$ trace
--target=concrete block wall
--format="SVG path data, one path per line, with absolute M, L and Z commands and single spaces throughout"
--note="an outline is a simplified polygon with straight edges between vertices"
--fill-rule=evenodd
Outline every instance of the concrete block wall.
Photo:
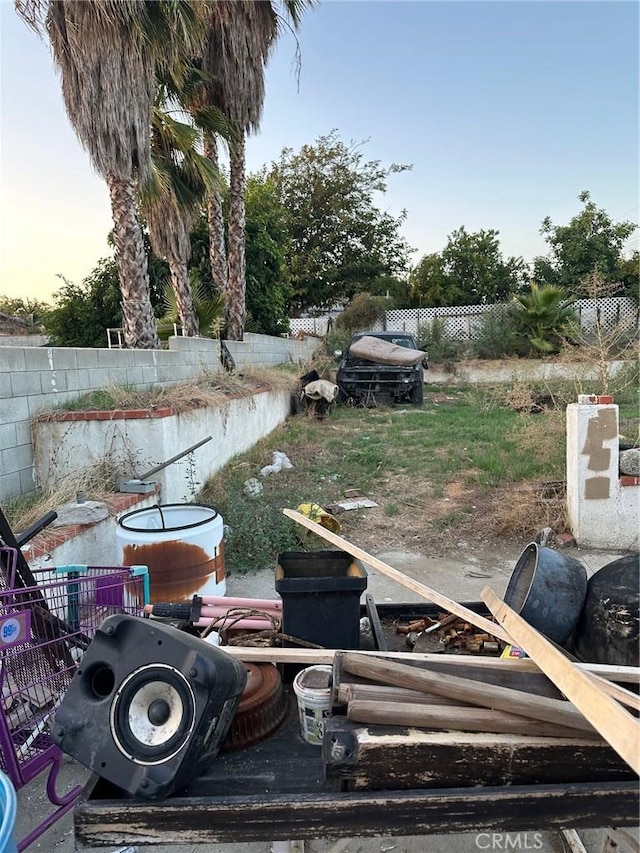
M 242 342 L 229 341 L 225 342 L 238 367 L 250 364 L 265 366 L 273 366 L 288 363 L 303 363 L 310 360 L 318 347 L 322 345 L 322 341 L 314 338 L 294 339 L 287 339 L 246 333 Z
M 36 487 L 31 432 L 31 418 L 43 411 L 48 410 L 88 392 L 116 384 L 145 388 L 158 384 L 174 384 L 197 375 L 204 369 L 220 370 L 219 342 L 211 339 L 175 337 L 169 340 L 169 350 L 130 350 L 112 349 L 0 346 L 0 501 L 31 492 Z M 300 341 L 247 334 L 247 340 L 239 344 L 231 344 L 237 348 L 238 366 L 258 365 L 263 366 L 299 361 L 303 363 L 311 357 L 319 342 L 315 340 Z
M 640 546 L 640 478 L 619 476 L 619 414 L 617 404 L 576 403 L 567 405 L 566 417 L 567 511 L 572 534 L 580 546 L 621 550 L 637 550 Z

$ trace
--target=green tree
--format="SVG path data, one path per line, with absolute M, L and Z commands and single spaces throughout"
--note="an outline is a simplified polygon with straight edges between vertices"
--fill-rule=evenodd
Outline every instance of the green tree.
M 255 330 L 265 334 L 278 335 L 288 331 L 287 302 L 291 292 L 285 261 L 285 229 L 284 212 L 279 204 L 273 183 L 251 175 L 247 181 L 246 196 L 246 305 Z
M 630 297 L 636 300 L 636 302 L 640 301 L 640 250 L 635 250 L 629 258 L 621 258 L 618 262 L 616 273 L 616 280 L 619 284 L 619 291 L 617 295 Z
M 69 119 L 94 168 L 106 181 L 109 188 L 114 225 L 113 233 L 120 283 L 125 340 L 129 347 L 159 348 L 149 289 L 149 280 L 142 230 L 136 216 L 136 180 L 147 181 L 150 170 L 150 129 L 157 70 L 183 61 L 183 57 L 196 47 L 203 33 L 200 15 L 206 4 L 176 0 L 142 0 L 138 2 L 119 2 L 115 0 L 17 0 L 17 10 L 30 25 L 48 36 L 61 77 L 62 93 Z
M 183 336 L 198 336 L 201 324 L 191 289 L 188 266 L 191 250 L 190 231 L 203 203 L 207 191 L 217 188 L 219 175 L 210 161 L 198 151 L 202 133 L 195 125 L 179 120 L 170 114 L 169 108 L 174 102 L 180 114 L 181 100 L 185 100 L 185 88 L 179 81 L 168 79 L 158 89 L 157 101 L 152 114 L 151 148 L 153 169 L 150 181 L 140 189 L 140 198 L 154 252 L 167 262 L 170 272 L 176 307 Z M 225 130 L 223 121 L 218 124 L 219 130 Z
M 549 246 L 548 256 L 536 258 L 534 264 L 534 277 L 536 281 L 564 287 L 572 294 L 581 295 L 580 282 L 596 270 L 610 283 L 618 280 L 624 244 L 638 226 L 628 221 L 614 222 L 604 209 L 598 208 L 592 200 L 589 192 L 585 190 L 578 197 L 583 206 L 582 210 L 570 220 L 568 225 L 555 225 L 549 216 L 543 220 L 540 231 Z
M 509 311 L 514 324 L 516 348 L 521 354 L 551 354 L 559 351 L 566 340 L 572 337 L 577 318 L 571 306 L 575 301 L 575 297 L 568 296 L 564 288 L 549 284 L 540 285 L 532 281 L 529 293 L 516 295 Z
M 445 273 L 444 261 L 440 253 L 431 253 L 423 257 L 418 264 L 411 272 L 409 276 L 409 289 L 412 302 L 418 306 L 431 307 L 446 307 L 460 304 L 462 294 L 454 282 Z
M 493 229 L 469 233 L 463 226 L 449 235 L 447 244 L 442 252 L 426 255 L 411 274 L 410 287 L 414 300 L 427 307 L 484 304 L 503 302 L 523 288 L 527 278 L 527 267 L 522 257 L 503 258 L 499 243 L 499 232 Z
M 107 329 L 122 327 L 122 310 L 118 267 L 113 257 L 100 260 L 94 270 L 78 285 L 62 277 L 63 285 L 53 296 L 53 307 L 46 311 L 42 319 L 45 331 L 54 346 L 75 347 L 105 347 L 107 343 Z M 143 244 L 146 253 L 150 282 L 150 296 L 155 318 L 165 312 L 164 293 L 169 281 L 167 265 L 150 254 L 146 237 Z
M 251 320 L 251 329 L 260 333 L 278 335 L 288 330 L 288 321 L 286 308 L 290 290 L 287 271 L 284 261 L 284 248 L 286 237 L 284 213 L 272 184 L 262 174 L 248 177 L 245 199 L 246 211 L 246 311 Z M 206 291 L 212 294 L 218 291 L 217 284 L 213 278 L 210 263 L 210 235 L 206 213 L 202 214 L 196 222 L 191 234 L 192 253 L 189 269 L 192 280 L 202 283 Z M 224 214 L 228 201 L 224 195 L 222 199 Z
M 32 328 L 37 326 L 42 322 L 42 318 L 51 307 L 49 304 L 36 299 L 17 297 L 10 297 L 0 294 L 0 312 L 10 316 L 26 320 Z
M 376 207 L 377 196 L 386 192 L 388 176 L 411 168 L 402 164 L 383 167 L 379 161 L 365 161 L 358 145 L 349 146 L 339 139 L 337 131 L 333 131 L 310 145 L 304 145 L 297 154 L 291 149 L 284 149 L 278 161 L 273 163 L 267 174 L 273 182 L 285 213 L 287 234 L 286 258 L 292 289 L 290 308 L 295 314 L 311 307 L 324 308 L 364 290 L 382 276 L 393 276 L 408 269 L 409 246 L 398 232 L 405 216 L 394 217 Z
M 208 76 L 202 103 L 219 108 L 229 121 L 232 132 L 229 142 L 230 168 L 229 210 L 226 248 L 223 240 L 222 205 L 217 193 L 211 192 L 208 213 L 211 232 L 210 246 L 212 271 L 218 286 L 226 296 L 227 310 L 226 337 L 231 340 L 242 340 L 246 314 L 245 183 L 245 135 L 259 127 L 263 107 L 265 66 L 277 39 L 281 20 L 275 4 L 266 0 L 218 0 L 212 6 L 208 24 L 208 35 L 201 65 Z M 291 26 L 297 27 L 305 7 L 313 4 L 307 0 L 285 0 L 282 4 Z M 217 148 L 214 134 L 207 133 L 205 153 L 217 167 Z M 225 250 L 227 262 L 225 267 L 224 256 Z

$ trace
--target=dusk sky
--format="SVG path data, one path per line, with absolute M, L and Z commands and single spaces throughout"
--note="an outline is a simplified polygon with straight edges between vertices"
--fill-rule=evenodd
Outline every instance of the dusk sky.
M 637 2 L 457 2 L 388 2 L 325 0 L 304 16 L 299 36 L 302 64 L 298 84 L 295 72 L 295 39 L 285 31 L 267 72 L 267 93 L 261 130 L 247 142 L 248 169 L 253 171 L 277 158 L 283 146 L 297 149 L 336 128 L 344 141 L 361 143 L 365 160 L 413 164 L 413 171 L 390 176 L 389 191 L 379 204 L 395 215 L 408 210 L 402 233 L 414 249 L 413 264 L 428 252 L 441 251 L 454 228 L 498 229 L 504 255 L 521 255 L 528 261 L 547 250 L 538 230 L 545 215 L 562 225 L 581 209 L 577 196 L 584 188 L 615 219 L 638 220 L 639 9 Z M 49 49 L 16 15 L 12 0 L 0 4 L 1 45 L 0 158 L 1 223 L 0 294 L 47 300 L 61 285 L 58 273 L 78 284 L 110 250 L 105 240 L 112 224 L 106 184 L 96 176 L 67 119 Z M 639 245 L 638 231 L 627 241 L 628 252 Z

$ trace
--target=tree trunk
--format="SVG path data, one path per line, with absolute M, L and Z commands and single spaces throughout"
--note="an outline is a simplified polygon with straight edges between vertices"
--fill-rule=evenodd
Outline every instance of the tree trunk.
M 231 147 L 230 158 L 230 200 L 228 234 L 228 296 L 226 337 L 230 340 L 242 340 L 246 316 L 245 297 L 245 201 L 244 197 L 245 187 L 245 152 L 244 133 L 240 129 L 237 142 Z
M 225 230 L 222 200 L 220 191 L 207 193 L 207 215 L 210 240 L 210 264 L 214 283 L 221 293 L 227 296 L 227 266 L 225 242 Z M 215 136 L 211 131 L 204 130 L 204 154 L 219 172 L 219 167 L 216 141 Z
M 128 348 L 151 349 L 160 349 L 160 343 L 157 335 L 155 318 L 150 299 L 150 293 L 147 258 L 144 247 L 142 230 L 136 216 L 134 183 L 130 180 L 123 180 L 110 173 L 107 178 L 110 194 L 114 226 L 113 234 L 116 251 L 115 256 L 118 269 L 122 304 L 123 323 L 125 343 Z
M 186 262 L 173 253 L 166 256 L 168 264 L 183 336 L 190 337 L 199 336 L 200 332 L 198 319 L 194 308 L 192 294 Z

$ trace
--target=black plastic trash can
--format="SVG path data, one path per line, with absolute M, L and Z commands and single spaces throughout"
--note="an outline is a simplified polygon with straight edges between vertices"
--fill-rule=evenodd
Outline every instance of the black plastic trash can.
M 311 552 L 285 552 L 278 555 L 275 576 L 275 586 L 283 601 L 283 632 L 297 638 L 335 649 L 358 649 L 360 644 L 360 598 L 367 585 L 367 574 L 363 565 L 344 551 L 315 551 Z

